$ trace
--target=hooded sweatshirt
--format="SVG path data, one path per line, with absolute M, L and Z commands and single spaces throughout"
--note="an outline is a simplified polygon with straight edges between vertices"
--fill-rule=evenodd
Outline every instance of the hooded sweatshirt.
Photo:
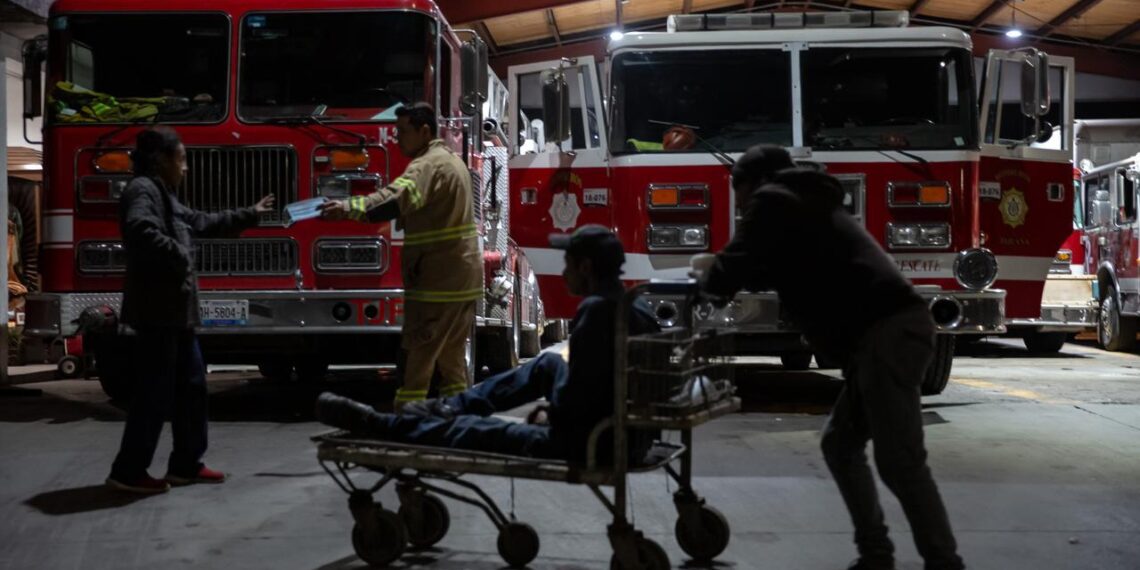
M 730 297 L 740 290 L 777 292 L 784 315 L 804 333 L 813 348 L 832 358 L 845 362 L 866 330 L 881 318 L 925 305 L 923 300 L 876 241 L 842 208 L 843 188 L 834 177 L 808 169 L 789 169 L 777 173 L 773 180 L 754 191 L 734 235 L 705 277 L 704 289 L 715 295 Z

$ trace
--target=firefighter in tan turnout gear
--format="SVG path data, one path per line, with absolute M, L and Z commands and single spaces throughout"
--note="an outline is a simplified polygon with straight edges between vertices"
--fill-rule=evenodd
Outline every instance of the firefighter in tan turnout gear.
M 405 290 L 405 301 L 402 346 L 407 356 L 402 387 L 396 392 L 395 409 L 398 413 L 406 403 L 426 399 L 434 371 L 438 369 L 441 379 L 439 390 L 441 396 L 456 395 L 468 387 L 466 347 L 474 321 L 476 301 L 483 296 L 482 265 L 473 213 L 471 179 L 464 162 L 437 137 L 437 121 L 434 109 L 425 102 L 396 110 L 397 140 L 402 153 L 413 159 L 403 174 L 384 188 L 370 195 L 330 201 L 322 205 L 322 217 L 332 220 L 347 219 L 374 223 L 398 218 L 405 233 L 402 255 L 402 274 Z

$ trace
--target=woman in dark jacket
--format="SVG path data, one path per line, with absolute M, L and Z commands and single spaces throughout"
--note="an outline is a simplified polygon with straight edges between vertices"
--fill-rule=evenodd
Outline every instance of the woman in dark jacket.
M 204 365 L 194 329 L 199 322 L 197 277 L 194 270 L 194 238 L 236 237 L 242 230 L 255 226 L 259 215 L 272 210 L 274 198 L 266 195 L 252 207 L 216 213 L 198 212 L 180 204 L 175 194 L 186 171 L 186 152 L 177 133 L 169 129 L 157 128 L 140 131 L 132 155 L 135 177 L 124 191 L 120 205 L 120 223 L 127 261 L 121 320 L 136 331 L 133 357 L 139 387 L 127 419 L 120 449 L 106 483 L 114 488 L 141 493 L 162 493 L 174 485 L 224 482 L 225 474 L 206 467 L 201 460 L 207 448 L 207 394 Z M 166 417 L 170 416 L 173 430 L 173 448 L 165 480 L 152 478 L 148 472 Z

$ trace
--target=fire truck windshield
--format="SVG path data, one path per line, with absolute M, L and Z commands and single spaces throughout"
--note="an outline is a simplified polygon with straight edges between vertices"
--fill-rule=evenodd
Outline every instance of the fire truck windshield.
M 239 92 L 238 114 L 243 120 L 261 122 L 297 117 L 319 117 L 321 121 L 395 121 L 394 111 L 401 105 L 425 99 L 425 80 L 434 66 L 435 42 L 434 23 L 428 16 L 412 12 L 380 12 L 275 13 L 256 13 L 245 16 L 242 21 L 238 88 Z
M 128 14 L 103 13 L 58 15 L 51 19 L 49 80 L 53 82 L 48 94 L 48 120 L 68 124 L 160 122 L 219 122 L 225 115 L 228 86 L 229 22 L 223 13 L 162 13 Z
M 658 152 L 708 152 L 693 135 L 697 133 L 708 145 L 725 152 L 739 152 L 759 143 L 787 145 L 792 144 L 790 70 L 790 57 L 782 50 L 721 50 L 717 51 L 683 51 L 622 53 L 616 56 L 612 69 L 614 112 L 611 147 L 615 153 Z M 684 129 L 693 129 L 696 133 L 685 134 Z
M 946 48 L 896 50 L 881 48 L 813 48 L 802 52 L 803 97 L 805 144 L 816 149 L 964 149 L 977 147 L 977 120 L 971 59 L 967 50 Z

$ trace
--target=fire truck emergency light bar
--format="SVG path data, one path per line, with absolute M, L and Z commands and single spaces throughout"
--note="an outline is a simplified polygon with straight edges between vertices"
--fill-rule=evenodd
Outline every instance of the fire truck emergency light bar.
M 819 28 L 906 27 L 909 23 L 909 12 L 900 10 L 891 11 L 861 11 L 826 13 L 769 13 L 670 15 L 667 20 L 667 32 L 699 31 Z

